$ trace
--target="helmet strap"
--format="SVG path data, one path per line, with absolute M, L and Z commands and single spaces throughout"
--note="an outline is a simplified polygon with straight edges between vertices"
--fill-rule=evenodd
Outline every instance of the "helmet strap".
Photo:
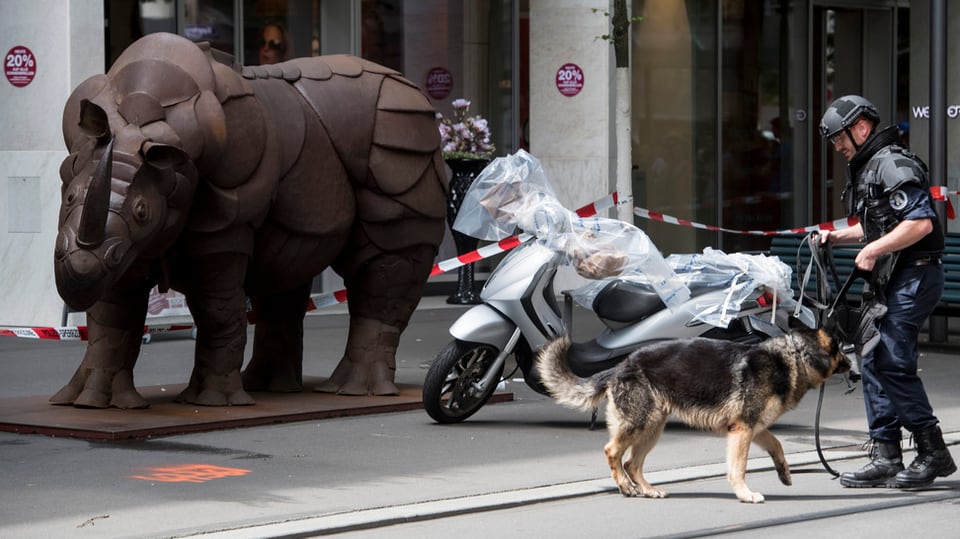
M 856 151 L 860 150 L 861 146 L 857 144 L 854 137 L 852 132 L 851 131 L 847 125 L 843 129 L 846 134 L 849 138 Z
M 857 152 L 861 149 L 862 145 L 857 144 L 848 125 L 843 128 L 847 135 L 850 139 L 852 144 Z M 865 141 L 870 139 L 877 131 L 877 124 L 871 121 L 871 129 L 870 133 Z M 855 120 L 851 125 L 856 124 Z

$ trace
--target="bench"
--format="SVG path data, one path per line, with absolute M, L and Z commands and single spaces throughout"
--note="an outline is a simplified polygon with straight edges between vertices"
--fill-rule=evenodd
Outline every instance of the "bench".
M 945 237 L 945 247 L 943 259 L 945 278 L 945 286 L 940 301 L 934 311 L 934 315 L 953 317 L 960 316 L 960 233 L 948 233 Z M 809 247 L 804 240 L 807 235 L 792 234 L 774 236 L 768 254 L 776 256 L 794 270 L 792 287 L 797 291 L 810 258 Z M 854 260 L 859 250 L 859 244 L 837 244 L 832 246 L 834 260 L 841 284 L 846 281 L 854 267 Z M 812 275 L 804 290 L 809 297 L 816 297 L 816 277 Z M 862 283 L 858 282 L 851 287 L 850 295 L 857 296 L 862 290 Z M 831 286 L 836 293 L 836 288 L 831 277 L 829 277 Z

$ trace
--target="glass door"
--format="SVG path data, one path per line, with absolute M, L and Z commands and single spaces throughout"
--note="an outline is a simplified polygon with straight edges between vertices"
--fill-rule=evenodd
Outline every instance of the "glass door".
M 837 5 L 815 5 L 811 29 L 813 90 L 810 123 L 812 208 L 811 217 L 817 223 L 841 218 L 846 216 L 840 200 L 841 193 L 846 183 L 846 161 L 821 139 L 818 130 L 819 120 L 827 106 L 836 98 L 850 94 L 862 95 L 875 104 L 880 112 L 882 126 L 898 122 L 899 117 L 906 114 L 906 93 L 900 90 L 908 75 L 906 63 L 909 56 L 909 49 L 907 45 L 909 26 L 904 19 L 909 15 L 906 9 L 898 10 L 894 7 L 865 8 Z

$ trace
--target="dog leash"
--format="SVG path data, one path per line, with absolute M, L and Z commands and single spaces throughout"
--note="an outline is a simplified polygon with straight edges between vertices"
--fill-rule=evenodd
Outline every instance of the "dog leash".
M 807 298 L 812 305 L 817 308 L 819 313 L 818 324 L 822 327 L 825 321 L 827 310 L 831 309 L 833 302 L 831 296 L 833 295 L 827 272 L 828 267 L 835 283 L 839 284 L 839 276 L 829 243 L 825 245 L 821 244 L 817 232 L 811 232 L 805 239 L 811 254 L 800 285 L 800 304 L 806 296 L 805 291 L 813 270 L 816 269 L 817 289 L 817 299 Z M 830 466 L 823 452 L 820 434 L 821 430 L 821 420 L 826 384 L 821 384 L 819 392 L 815 416 L 814 429 L 815 447 L 820 461 L 823 467 L 835 480 L 840 474 Z M 844 378 L 848 386 L 847 394 L 855 389 L 848 374 L 844 374 Z M 797 251 L 797 275 L 799 280 L 800 272 L 800 245 Z M 800 307 L 798 303 L 798 313 Z
M 821 412 L 825 391 L 825 384 L 821 384 L 816 412 L 814 428 L 815 442 L 816 450 L 820 461 L 824 468 L 834 479 L 838 478 L 840 474 L 830 466 L 825 457 L 822 448 L 820 437 Z

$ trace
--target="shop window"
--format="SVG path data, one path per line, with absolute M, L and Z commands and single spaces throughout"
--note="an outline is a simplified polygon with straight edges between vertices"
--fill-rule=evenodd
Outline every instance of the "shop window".
M 632 122 L 635 203 L 652 210 L 697 222 L 738 230 L 769 230 L 794 226 L 791 213 L 792 171 L 791 117 L 787 114 L 788 90 L 783 56 L 788 54 L 790 9 L 785 2 L 715 2 L 708 0 L 635 0 L 632 11 L 642 17 L 633 30 Z M 768 248 L 770 239 L 761 236 L 710 232 L 658 223 L 643 224 L 666 252 L 691 252 L 710 245 L 730 251 Z
M 119 56 L 132 42 L 149 33 L 160 32 L 177 33 L 176 0 L 140 0 L 133 2 L 126 0 L 108 0 L 105 4 L 105 33 L 106 55 L 104 70 L 108 70 Z
M 361 56 L 366 59 L 397 70 L 402 71 L 403 39 L 402 4 L 401 0 L 363 0 L 361 11 Z
M 182 0 L 184 21 L 182 35 L 195 42 L 205 41 L 210 43 L 212 47 L 230 54 L 235 54 L 235 22 L 236 18 L 234 0 Z
M 179 33 L 194 41 L 208 41 L 215 48 L 235 55 L 235 13 L 233 0 L 139 0 L 132 2 L 128 0 L 106 0 L 105 5 L 106 26 L 105 30 L 106 54 L 105 71 L 109 68 L 130 44 L 147 34 L 159 32 Z
M 320 40 L 321 36 L 322 1 L 318 0 L 244 0 L 243 47 L 245 65 L 253 65 L 275 63 L 293 58 L 315 56 L 321 54 Z M 349 28 L 344 28 L 343 32 L 350 32 Z

